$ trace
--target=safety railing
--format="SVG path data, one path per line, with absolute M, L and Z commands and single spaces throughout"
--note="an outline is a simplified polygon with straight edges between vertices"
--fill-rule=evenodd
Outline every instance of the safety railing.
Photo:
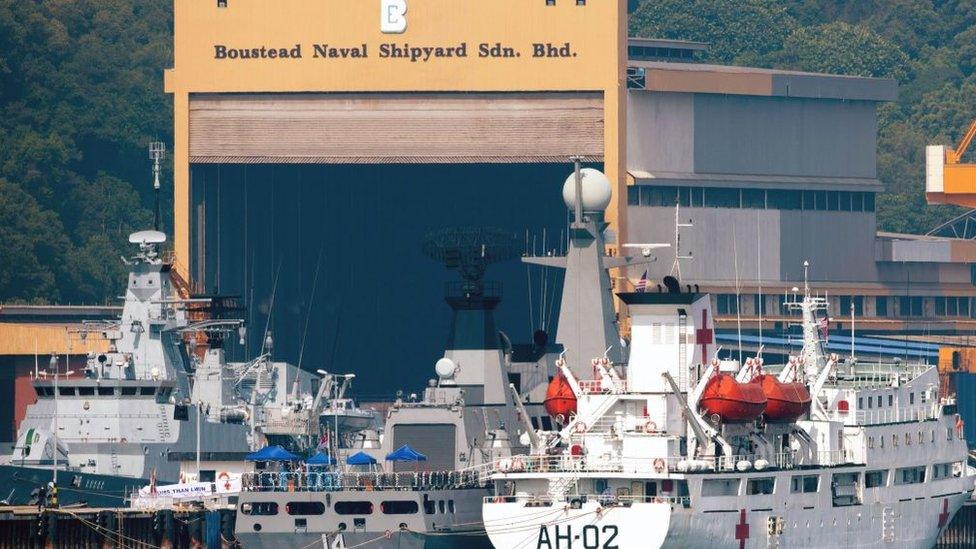
M 605 415 L 591 424 L 580 421 L 570 436 L 577 437 L 590 434 L 599 434 L 609 436 L 624 433 L 632 433 L 641 432 L 650 434 L 662 432 L 665 427 L 665 418 L 663 414 L 651 416 L 622 416 Z
M 453 471 L 383 472 L 372 472 L 350 473 L 330 471 L 317 472 L 313 471 L 289 472 L 263 472 L 243 473 L 242 478 L 242 491 L 321 491 L 358 490 L 420 490 L 462 488 L 473 488 L 486 485 L 486 477 L 473 471 Z
M 857 410 L 852 412 L 848 411 L 830 410 L 829 419 L 849 423 L 853 420 L 856 425 L 874 425 L 894 423 L 916 422 L 940 418 L 940 407 L 938 402 L 926 405 L 903 407 L 895 407 Z
M 510 495 L 486 496 L 483 501 L 485 504 L 504 503 L 521 503 L 528 507 L 568 506 L 572 508 L 580 508 L 584 504 L 590 501 L 595 501 L 602 507 L 629 507 L 636 503 L 648 503 L 665 504 L 689 508 L 691 502 L 689 496 L 659 496 L 645 495 L 641 496 L 605 494 L 569 494 L 559 497 L 554 497 L 548 494 L 531 495 L 526 494 Z

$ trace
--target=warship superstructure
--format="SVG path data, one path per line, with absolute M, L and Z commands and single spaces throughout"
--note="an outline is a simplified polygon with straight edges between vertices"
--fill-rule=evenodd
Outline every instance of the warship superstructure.
M 901 363 L 868 364 L 824 354 L 817 315 L 826 308 L 826 300 L 808 293 L 790 305 L 802 315 L 804 350 L 785 365 L 767 369 L 760 356 L 740 363 L 718 360 L 709 325 L 711 314 L 709 295 L 683 289 L 676 279 L 667 279 L 667 291 L 620 293 L 632 316 L 632 346 L 626 370 L 601 361 L 595 380 L 580 378 L 561 362 L 562 375 L 571 388 L 575 413 L 561 431 L 546 434 L 532 452 L 501 461 L 492 476 L 496 493 L 485 499 L 483 514 L 486 529 L 495 547 L 696 547 L 931 547 L 974 489 L 974 473 L 967 465 L 968 451 L 953 398 L 940 398 L 936 366 Z
M 514 246 L 504 233 L 480 229 L 444 230 L 431 234 L 424 245 L 427 255 L 460 272 L 462 281 L 447 284 L 446 300 L 453 310 L 453 323 L 443 357 L 435 363 L 436 377 L 417 399 L 399 396 L 386 414 L 381 447 L 364 451 L 377 461 L 374 469 L 340 466 L 333 471 L 287 473 L 298 491 L 289 491 L 280 474 L 259 472 L 247 478 L 238 502 L 237 536 L 248 548 L 320 543 L 336 546 L 369 543 L 371 547 L 408 547 L 489 546 L 481 519 L 482 499 L 493 494 L 484 474 L 497 464 L 539 443 L 537 431 L 551 431 L 554 420 L 544 411 L 548 388 L 560 356 L 572 340 L 581 342 L 618 362 L 624 353 L 618 337 L 608 268 L 650 260 L 607 257 L 602 216 L 594 215 L 571 226 L 566 255 L 522 256 L 522 262 L 565 269 L 564 292 L 554 345 L 545 333 L 536 333 L 532 343 L 515 344 L 495 328 L 492 312 L 501 301 L 501 286 L 482 280 L 488 264 L 513 255 Z M 563 195 L 570 209 L 582 190 L 583 202 L 610 203 L 610 185 L 603 173 L 578 167 L 565 183 Z M 424 461 L 386 461 L 386 457 L 404 444 L 424 454 Z M 594 185 L 579 184 L 588 178 Z

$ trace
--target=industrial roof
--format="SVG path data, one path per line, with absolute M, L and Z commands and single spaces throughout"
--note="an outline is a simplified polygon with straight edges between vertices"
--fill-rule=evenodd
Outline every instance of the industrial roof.
M 629 67 L 644 70 L 644 90 L 695 93 L 709 93 L 846 100 L 893 101 L 897 99 L 897 83 L 894 79 L 839 75 L 759 68 L 690 63 L 673 63 L 658 61 L 635 61 L 629 62 Z

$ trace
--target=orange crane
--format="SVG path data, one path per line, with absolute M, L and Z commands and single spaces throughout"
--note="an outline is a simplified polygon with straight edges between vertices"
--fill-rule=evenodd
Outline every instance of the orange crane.
M 962 158 L 976 135 L 976 120 L 974 120 L 954 150 L 942 145 L 931 145 L 926 147 L 926 201 L 931 204 L 952 204 L 976 209 L 976 163 L 962 163 Z

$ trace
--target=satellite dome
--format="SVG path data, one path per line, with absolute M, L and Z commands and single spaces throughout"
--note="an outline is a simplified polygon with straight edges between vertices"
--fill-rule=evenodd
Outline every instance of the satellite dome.
M 611 201 L 612 191 L 612 186 L 608 178 L 601 171 L 591 168 L 581 168 L 580 173 L 582 182 L 582 194 L 583 200 L 582 207 L 584 211 L 604 211 Z M 571 173 L 565 181 L 562 192 L 564 201 L 568 208 L 574 209 L 576 192 L 575 173 Z

